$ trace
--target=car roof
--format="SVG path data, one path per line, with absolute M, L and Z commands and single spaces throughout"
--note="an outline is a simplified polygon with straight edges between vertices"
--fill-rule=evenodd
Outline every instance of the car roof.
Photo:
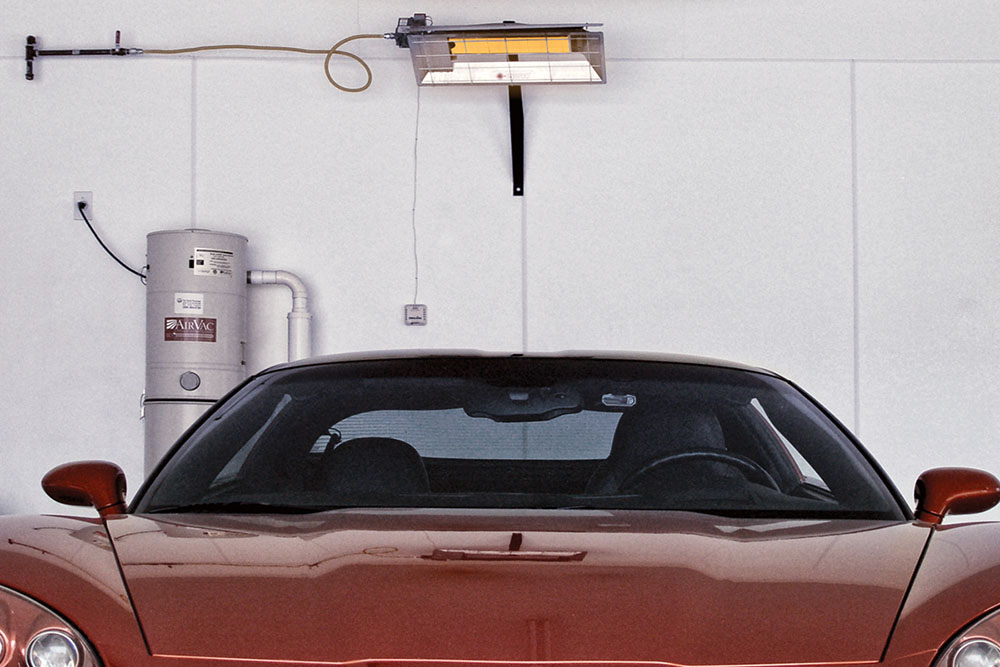
M 275 365 L 261 372 L 263 374 L 289 369 L 365 361 L 396 361 L 426 359 L 494 359 L 513 358 L 553 360 L 564 359 L 568 361 L 587 360 L 629 361 L 694 365 L 740 370 L 780 377 L 777 373 L 766 369 L 740 363 L 698 356 L 650 352 L 588 351 L 576 350 L 556 352 L 530 353 L 498 352 L 462 349 L 401 349 L 344 353 L 321 356 Z

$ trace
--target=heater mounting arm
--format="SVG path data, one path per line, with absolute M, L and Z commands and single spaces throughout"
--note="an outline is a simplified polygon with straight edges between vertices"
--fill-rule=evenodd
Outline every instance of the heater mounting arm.
M 520 85 L 510 85 L 508 90 L 511 137 L 511 151 L 513 186 L 513 196 L 523 196 L 524 192 L 524 122 L 523 105 L 521 89 Z

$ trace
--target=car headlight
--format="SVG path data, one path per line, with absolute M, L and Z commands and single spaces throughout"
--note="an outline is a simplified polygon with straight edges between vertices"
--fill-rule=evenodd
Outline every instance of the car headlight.
M 13 590 L 0 586 L 0 666 L 15 665 L 26 665 L 30 667 L 100 667 L 100 662 L 88 641 L 65 619 L 41 604 Z
M 992 641 L 981 639 L 974 639 L 962 644 L 957 650 L 953 659 L 954 667 L 1000 667 L 1000 647 Z
M 64 632 L 57 630 L 46 630 L 35 635 L 30 641 L 27 647 L 26 654 L 28 664 L 32 667 L 75 667 L 80 664 L 80 652 L 74 639 Z
M 1000 610 L 996 610 L 977 621 L 963 631 L 946 646 L 934 663 L 934 667 L 1000 667 Z

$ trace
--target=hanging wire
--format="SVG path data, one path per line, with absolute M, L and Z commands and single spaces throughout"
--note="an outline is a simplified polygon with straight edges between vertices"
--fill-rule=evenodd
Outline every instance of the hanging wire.
M 419 274 L 419 267 L 417 237 L 416 212 L 418 191 L 417 182 L 418 171 L 417 167 L 420 109 L 420 91 L 421 87 L 417 85 L 416 108 L 416 115 L 414 139 L 413 160 L 413 194 L 411 214 L 411 221 L 413 241 L 414 277 L 414 294 L 413 303 L 418 304 Z
M 365 91 L 371 85 L 373 78 L 372 71 L 366 62 L 359 56 L 351 52 L 340 50 L 340 47 L 349 42 L 362 39 L 385 39 L 385 34 L 358 34 L 342 39 L 328 49 L 309 49 L 289 46 L 237 44 L 208 45 L 175 49 L 143 49 L 143 54 L 170 55 L 175 55 L 208 51 L 233 50 L 244 50 L 286 52 L 313 55 L 325 55 L 324 68 L 327 79 L 331 85 L 344 92 L 357 93 Z M 334 79 L 330 70 L 330 62 L 334 55 L 350 58 L 360 64 L 365 71 L 367 79 L 363 85 L 356 87 L 343 86 Z
M 143 284 L 146 284 L 146 277 L 145 270 L 149 267 L 143 267 L 144 271 L 139 271 L 129 266 L 116 256 L 108 247 L 99 236 L 92 225 L 85 212 L 86 206 L 85 202 L 79 202 L 77 207 L 80 212 L 83 219 L 91 233 L 108 255 L 129 272 L 139 277 Z

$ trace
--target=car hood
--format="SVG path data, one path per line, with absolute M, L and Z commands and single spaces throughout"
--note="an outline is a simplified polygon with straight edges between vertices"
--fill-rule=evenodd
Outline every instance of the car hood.
M 644 661 L 716 665 L 877 661 L 882 654 L 930 530 L 912 523 L 730 519 L 687 513 L 582 511 L 524 511 L 349 510 L 297 516 L 133 515 L 110 519 L 107 525 L 143 632 L 153 655 L 326 662 L 402 660 L 591 661 Z

